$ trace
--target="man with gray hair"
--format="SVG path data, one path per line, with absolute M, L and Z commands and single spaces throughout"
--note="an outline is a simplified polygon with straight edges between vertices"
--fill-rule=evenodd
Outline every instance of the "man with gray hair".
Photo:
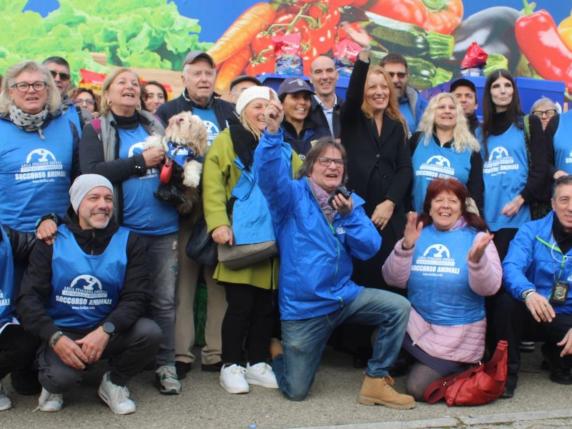
M 570 287 L 572 279 L 572 175 L 566 175 L 556 180 L 551 202 L 553 210 L 544 218 L 528 222 L 521 226 L 511 243 L 503 264 L 503 280 L 506 289 L 512 297 L 505 297 L 501 311 L 512 319 L 512 339 L 509 335 L 509 376 L 506 389 L 515 389 L 520 360 L 518 347 L 511 347 L 511 342 L 517 345 L 521 338 L 523 327 L 530 320 L 540 337 L 545 342 L 542 348 L 542 353 L 550 371 L 550 380 L 560 384 L 572 385 L 572 291 Z
M 69 191 L 72 208 L 64 224 L 59 227 L 52 247 L 39 241 L 32 252 L 17 301 L 17 310 L 25 329 L 40 337 L 42 342 L 38 355 L 39 380 L 43 388 L 39 400 L 38 410 L 49 412 L 59 411 L 63 405 L 63 393 L 82 380 L 86 368 L 104 358 L 110 358 L 110 370 L 104 374 L 97 394 L 117 414 L 129 414 L 135 412 L 135 404 L 130 398 L 126 384 L 129 379 L 143 369 L 154 356 L 159 346 L 161 331 L 155 322 L 143 317 L 153 294 L 146 266 L 145 248 L 140 238 L 125 228 L 117 226 L 113 219 L 113 186 L 105 177 L 94 174 L 84 174 L 75 180 Z

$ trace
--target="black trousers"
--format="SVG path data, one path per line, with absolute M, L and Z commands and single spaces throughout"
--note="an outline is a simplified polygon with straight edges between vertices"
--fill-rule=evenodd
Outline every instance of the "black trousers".
M 511 348 L 509 343 L 509 373 L 513 372 L 517 373 L 520 368 L 520 351 L 518 345 L 523 337 L 526 326 L 532 326 L 534 338 L 545 343 L 542 349 L 544 357 L 549 361 L 551 367 L 572 368 L 572 356 L 559 357 L 563 347 L 556 344 L 561 341 L 572 326 L 572 314 L 557 314 L 554 320 L 549 323 L 535 321 L 525 303 L 510 296 L 505 293 L 498 301 L 499 310 L 511 315 L 511 339 L 515 346 Z
M 34 362 L 36 356 L 36 352 L 39 345 L 39 339 L 26 331 L 19 325 L 7 325 L 4 330 L 0 333 L 0 380 L 13 371 L 30 369 Z
M 246 346 L 246 361 L 252 364 L 268 361 L 270 341 L 274 324 L 273 295 L 272 291 L 248 285 L 225 283 L 226 299 L 228 304 L 222 326 L 222 359 L 225 364 L 238 364 L 242 365 L 245 361 L 243 353 L 244 344 Z
M 148 363 L 154 359 L 162 337 L 161 328 L 153 321 L 142 317 L 128 331 L 116 335 L 111 338 L 101 358 L 109 360 L 111 380 L 114 384 L 124 386 L 129 379 L 141 371 Z M 39 381 L 45 389 L 52 393 L 63 393 L 82 381 L 85 370 L 76 369 L 66 365 L 45 341 L 38 352 Z M 65 335 L 74 340 L 81 338 L 87 333 L 68 332 L 64 331 Z

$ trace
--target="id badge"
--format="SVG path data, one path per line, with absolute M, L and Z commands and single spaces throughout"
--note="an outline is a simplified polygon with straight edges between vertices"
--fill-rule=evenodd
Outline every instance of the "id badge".
M 566 302 L 568 291 L 569 286 L 567 282 L 559 281 L 554 286 L 551 293 L 550 299 L 550 303 L 558 305 L 563 304 Z

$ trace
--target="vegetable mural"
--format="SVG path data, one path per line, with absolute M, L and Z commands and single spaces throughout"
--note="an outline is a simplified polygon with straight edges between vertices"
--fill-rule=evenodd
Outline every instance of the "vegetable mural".
M 179 74 L 185 54 L 192 49 L 208 50 L 218 65 L 217 91 L 223 92 L 237 75 L 284 72 L 308 74 L 312 60 L 322 54 L 333 56 L 343 75 L 349 73 L 358 51 L 367 45 L 379 59 L 391 51 L 402 53 L 409 61 L 412 84 L 420 89 L 432 87 L 460 74 L 459 65 L 471 43 L 475 42 L 489 54 L 486 70 L 505 65 L 516 75 L 563 81 L 572 94 L 572 18 L 570 1 L 538 0 L 536 5 L 525 0 L 213 0 L 206 2 L 198 0 L 0 0 L 0 74 L 10 65 L 27 58 L 40 60 L 50 55 L 62 55 L 70 61 L 76 82 L 80 68 L 105 73 L 112 66 L 130 66 L 170 83 L 177 92 L 180 88 Z

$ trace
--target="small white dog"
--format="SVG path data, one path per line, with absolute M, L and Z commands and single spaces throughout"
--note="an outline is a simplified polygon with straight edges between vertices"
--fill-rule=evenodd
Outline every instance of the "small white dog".
M 170 118 L 164 137 L 156 135 L 149 136 L 145 141 L 144 148 L 157 147 L 163 147 L 167 154 L 166 166 L 172 165 L 172 174 L 168 183 L 162 182 L 156 194 L 158 198 L 173 203 L 181 214 L 188 214 L 200 200 L 198 193 L 202 170 L 202 165 L 207 148 L 207 130 L 201 119 L 190 112 L 182 112 Z M 168 157 L 170 155 L 176 156 L 179 161 L 184 160 L 182 168 L 177 161 Z

